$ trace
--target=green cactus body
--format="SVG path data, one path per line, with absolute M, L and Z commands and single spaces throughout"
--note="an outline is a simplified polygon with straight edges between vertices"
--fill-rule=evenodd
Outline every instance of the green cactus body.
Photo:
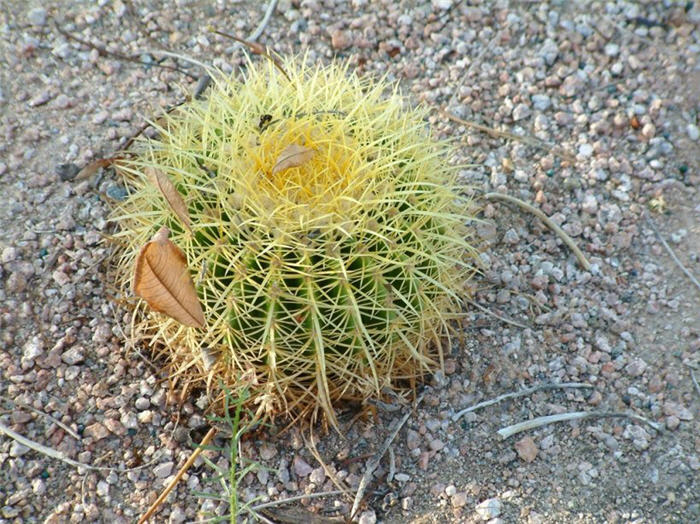
M 290 81 L 268 64 L 250 65 L 242 82 L 219 75 L 207 99 L 183 105 L 156 124 L 159 138 L 138 140 L 131 156 L 119 165 L 130 194 L 114 213 L 120 225 L 118 277 L 122 290 L 128 288 L 137 252 L 162 225 L 171 229 L 171 240 L 185 252 L 207 320 L 207 329 L 191 329 L 144 307 L 135 316 L 135 332 L 164 348 L 178 373 L 189 380 L 203 380 L 216 392 L 218 379 L 235 391 L 238 376 L 260 386 L 257 401 L 268 411 L 314 412 L 319 407 L 333 420 L 332 404 L 340 399 L 378 396 L 384 386 L 396 387 L 442 365 L 441 338 L 460 307 L 458 299 L 464 281 L 470 276 L 474 251 L 470 245 L 473 208 L 455 182 L 456 168 L 447 164 L 450 146 L 432 140 L 424 127 L 425 111 L 401 109 L 406 101 L 395 93 L 385 97 L 386 84 L 362 80 L 340 67 L 308 67 L 298 59 L 285 62 Z M 187 205 L 193 231 L 186 230 L 158 191 L 143 174 L 150 166 L 168 175 Z M 280 155 L 291 143 L 313 149 L 313 156 L 302 164 L 272 173 Z M 204 366 L 202 349 L 218 355 L 213 366 Z

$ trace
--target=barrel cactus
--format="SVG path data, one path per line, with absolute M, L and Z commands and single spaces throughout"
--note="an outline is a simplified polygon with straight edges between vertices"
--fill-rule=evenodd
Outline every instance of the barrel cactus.
M 129 297 L 138 255 L 157 232 L 181 251 L 206 324 L 194 328 L 154 310 L 142 301 L 135 301 L 132 334 L 165 355 L 176 380 L 205 387 L 212 397 L 244 387 L 252 392 L 251 401 L 261 413 L 324 414 L 334 423 L 333 407 L 340 401 L 381 397 L 383 391 L 410 386 L 443 363 L 443 348 L 452 320 L 460 315 L 464 283 L 471 276 L 474 256 L 470 223 L 475 209 L 456 180 L 457 168 L 448 162 L 452 146 L 433 139 L 426 127 L 424 109 L 407 109 L 407 101 L 383 81 L 362 79 L 341 65 L 313 66 L 299 58 L 284 60 L 282 73 L 269 62 L 250 63 L 240 79 L 217 73 L 204 99 L 190 101 L 154 122 L 155 136 L 139 138 L 117 167 L 129 195 L 115 207 L 117 286 Z M 181 203 L 179 210 L 158 181 L 168 183 Z

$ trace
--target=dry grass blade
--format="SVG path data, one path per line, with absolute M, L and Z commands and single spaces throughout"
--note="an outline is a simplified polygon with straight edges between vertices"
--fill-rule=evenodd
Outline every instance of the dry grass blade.
M 114 471 L 118 468 L 111 466 L 94 466 L 73 460 L 66 456 L 63 452 L 53 449 L 29 439 L 0 423 L 0 434 L 4 434 L 21 444 L 31 449 L 48 457 L 59 460 L 65 463 L 75 467 L 93 471 Z M 140 470 L 149 467 L 160 459 L 160 455 L 149 462 L 136 467 L 123 470 L 124 472 Z
M 169 230 L 163 226 L 141 250 L 137 258 L 134 275 L 133 288 L 135 293 L 146 301 L 151 308 L 175 319 L 187 326 L 202 328 L 205 324 L 202 308 L 187 266 L 186 258 L 182 250 L 169 240 Z
M 653 221 L 646 211 L 644 213 L 646 220 L 672 259 L 676 264 L 691 281 L 700 291 L 700 283 L 694 276 L 682 263 L 678 258 L 675 253 L 670 246 L 663 237 Z
M 264 57 L 270 60 L 281 73 L 291 82 L 291 78 L 284 69 L 280 60 L 272 53 L 268 47 L 262 44 L 248 40 L 242 39 L 233 35 L 217 30 L 213 27 L 209 27 L 210 32 L 212 32 L 220 36 L 231 39 L 244 45 L 253 53 Z
M 507 318 L 499 315 L 495 313 L 475 302 L 470 300 L 466 300 L 467 303 L 475 307 L 485 313 L 505 323 L 524 329 L 531 329 L 531 327 L 527 325 Z
M 170 483 L 138 521 L 138 524 L 143 524 L 156 512 L 158 508 L 167 497 L 177 484 L 181 478 L 187 471 L 201 453 L 205 446 L 213 439 L 217 432 L 216 428 L 211 428 L 203 438 L 199 446 L 192 454 L 178 472 Z
M 174 212 L 186 228 L 192 233 L 191 226 L 187 207 L 182 197 L 168 176 L 159 169 L 148 167 L 145 171 L 148 178 L 159 190 Z
M 700 396 L 700 384 L 696 378 L 694 372 L 694 368 L 690 364 L 686 364 L 689 369 L 691 379 L 695 387 L 695 389 L 699 396 Z
M 567 246 L 572 250 L 579 262 L 586 271 L 591 271 L 591 266 L 579 248 L 567 234 L 555 223 L 540 210 L 521 200 L 511 196 L 499 193 L 489 193 L 483 196 L 489 200 L 503 200 L 515 204 L 521 208 L 533 214 L 539 218 L 562 239 Z
M 491 127 L 462 119 L 446 111 L 442 111 L 443 115 L 450 120 L 465 126 L 488 134 L 493 137 L 504 138 L 521 142 L 533 147 L 550 152 L 567 160 L 573 163 L 577 160 L 571 153 L 553 144 L 547 143 L 530 136 L 522 136 L 505 131 L 501 131 Z
M 294 167 L 298 167 L 308 161 L 314 156 L 315 152 L 314 150 L 304 146 L 296 144 L 290 144 L 279 154 L 273 167 L 271 172 L 273 175 Z
M 11 403 L 24 409 L 31 411 L 36 414 L 48 419 L 58 426 L 78 441 L 82 440 L 81 439 L 80 435 L 68 426 L 49 414 L 36 409 L 30 405 L 29 405 L 18 400 L 3 396 L 2 398 Z
M 385 441 L 379 452 L 371 459 L 363 476 L 360 481 L 350 514 L 350 518 L 353 519 L 357 513 L 364 496 L 364 493 L 374 472 L 379 465 L 382 458 L 392 444 L 399 432 L 413 412 L 413 407 L 395 425 L 390 434 Z M 418 398 L 414 404 L 414 408 L 419 406 L 426 392 L 424 391 Z

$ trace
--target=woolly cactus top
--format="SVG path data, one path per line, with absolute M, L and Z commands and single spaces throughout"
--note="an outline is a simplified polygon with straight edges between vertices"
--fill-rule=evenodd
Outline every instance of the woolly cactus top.
M 141 247 L 164 225 L 172 231 L 171 240 L 184 251 L 207 320 L 205 329 L 190 329 L 141 305 L 134 316 L 134 337 L 147 339 L 167 354 L 176 375 L 188 381 L 204 381 L 213 395 L 222 383 L 233 390 L 244 381 L 263 411 L 305 413 L 321 409 L 334 422 L 332 405 L 341 399 L 361 399 L 380 395 L 383 386 L 396 387 L 442 365 L 442 338 L 457 307 L 462 282 L 471 272 L 469 261 L 473 255 L 467 223 L 473 211 L 468 201 L 458 195 L 454 168 L 448 162 L 450 147 L 429 138 L 422 110 L 404 110 L 405 100 L 394 92 L 386 96 L 387 84 L 361 79 L 340 66 L 308 66 L 298 59 L 284 62 L 289 80 L 269 63 L 250 65 L 241 80 L 218 75 L 205 100 L 187 103 L 156 122 L 157 138 L 138 140 L 132 156 L 120 164 L 130 196 L 118 206 L 115 216 L 120 225 L 117 274 L 121 289 L 129 290 L 135 258 Z M 146 174 L 150 168 L 166 174 L 184 200 L 192 227 L 187 229 Z

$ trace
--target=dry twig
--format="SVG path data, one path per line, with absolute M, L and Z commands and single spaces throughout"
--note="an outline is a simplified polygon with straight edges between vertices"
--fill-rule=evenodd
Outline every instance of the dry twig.
M 493 399 L 487 400 L 462 410 L 452 416 L 452 420 L 456 421 L 466 414 L 498 403 L 504 400 L 526 396 L 539 391 L 555 389 L 574 389 L 593 388 L 594 386 L 583 383 L 547 383 L 535 386 L 516 392 L 507 393 Z
M 5 400 L 13 404 L 22 408 L 27 409 L 35 413 L 48 419 L 54 423 L 78 441 L 82 440 L 79 434 L 78 434 L 71 428 L 54 417 L 31 406 L 20 401 L 11 399 L 5 396 L 2 396 Z
M 96 50 L 100 56 L 116 58 L 116 59 L 135 63 L 149 67 L 157 67 L 178 72 L 187 76 L 197 81 L 197 76 L 180 68 L 157 62 L 148 63 L 136 57 L 126 55 L 116 52 L 110 51 L 105 48 L 82 39 L 64 30 L 55 21 L 55 26 L 58 32 L 65 37 L 89 48 Z
M 333 491 L 323 492 L 317 493 L 305 494 L 294 496 L 287 498 L 263 503 L 249 507 L 249 511 L 254 513 L 262 509 L 278 506 L 304 499 L 321 498 L 321 497 L 332 496 L 345 495 L 346 491 L 337 490 Z
M 678 258 L 675 253 L 663 237 L 653 221 L 646 211 L 644 213 L 646 220 L 672 259 L 676 264 L 691 281 L 700 291 L 700 283 L 694 276 L 682 263 Z
M 696 392 L 700 395 L 700 385 L 697 380 L 694 373 L 694 369 L 692 365 L 688 364 L 685 364 L 689 367 L 691 379 L 695 387 Z
M 465 126 L 488 134 L 493 137 L 500 138 L 505 138 L 521 142 L 533 147 L 552 153 L 565 159 L 572 163 L 576 161 L 575 157 L 571 153 L 556 145 L 541 141 L 531 136 L 522 136 L 510 132 L 497 130 L 498 129 L 474 122 L 465 120 L 447 111 L 442 111 L 443 115 L 450 120 Z
M 413 409 L 419 406 L 427 390 L 419 396 L 414 405 L 394 427 L 385 441 L 382 447 L 379 451 L 369 462 L 366 470 L 360 481 L 350 514 L 352 520 L 357 513 L 364 496 L 364 493 L 374 472 L 379 465 L 381 460 L 412 413 Z
M 248 36 L 247 40 L 253 42 L 257 40 L 262 34 L 265 28 L 269 22 L 279 0 L 270 0 L 266 9 L 266 11 L 262 20 L 256 29 Z
M 590 412 L 573 412 L 553 415 L 540 417 L 503 428 L 497 431 L 503 440 L 504 439 L 526 430 L 534 429 L 552 423 L 573 420 L 577 420 L 589 418 L 616 417 L 623 417 L 632 419 L 646 424 L 659 432 L 664 431 L 662 426 L 648 419 L 635 414 L 620 412 L 612 412 L 592 411 Z
M 94 466 L 76 461 L 68 457 L 62 452 L 48 447 L 34 441 L 18 433 L 1 423 L 0 424 L 0 434 L 4 434 L 8 436 L 23 445 L 48 457 L 56 459 L 75 467 L 82 468 L 93 471 L 120 471 L 116 467 L 110 466 Z M 143 469 L 155 463 L 160 458 L 156 458 L 146 464 L 124 470 L 125 472 Z
M 483 197 L 489 200 L 503 200 L 515 204 L 521 208 L 533 214 L 539 218 L 552 230 L 556 233 L 573 252 L 581 265 L 587 271 L 591 271 L 591 266 L 581 251 L 568 234 L 567 234 L 555 223 L 540 210 L 529 204 L 517 198 L 505 194 L 492 192 L 487 194 Z
M 527 325 L 518 322 L 499 315 L 495 313 L 473 301 L 467 299 L 466 302 L 471 305 L 475 307 L 485 313 L 492 316 L 497 319 L 505 323 L 524 329 L 531 329 L 531 327 Z
M 328 466 L 322 458 L 316 447 L 313 432 L 313 428 L 310 424 L 309 433 L 309 437 L 308 439 L 302 430 L 301 435 L 304 440 L 307 448 L 322 467 L 328 478 L 330 478 L 333 483 L 338 489 L 339 492 L 344 494 L 350 496 L 349 490 L 345 487 L 340 479 L 338 479 L 334 471 L 330 468 Z

